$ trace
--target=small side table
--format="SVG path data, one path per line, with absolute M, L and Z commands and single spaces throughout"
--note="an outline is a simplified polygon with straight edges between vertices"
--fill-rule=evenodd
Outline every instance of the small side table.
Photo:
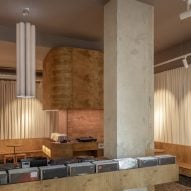
M 8 159 L 11 160 L 13 160 L 14 165 L 15 163 L 15 155 L 13 154 L 7 154 L 5 155 L 4 156 L 4 164 L 6 164 Z
M 7 145 L 7 147 L 13 147 L 13 152 L 14 160 L 14 164 L 16 164 L 16 149 L 17 147 L 21 147 L 23 145 L 14 144 L 16 145 Z

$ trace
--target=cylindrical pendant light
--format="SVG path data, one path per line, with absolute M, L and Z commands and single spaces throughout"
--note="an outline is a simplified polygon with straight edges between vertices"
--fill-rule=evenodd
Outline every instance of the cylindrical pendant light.
M 22 22 L 17 24 L 16 31 L 17 35 L 16 36 L 16 44 L 17 64 L 17 69 L 16 67 L 17 75 L 17 79 L 16 77 L 17 83 L 17 97 L 21 97 L 30 98 L 35 97 L 35 59 L 36 61 L 35 54 L 35 26 L 27 22 L 27 23 Z

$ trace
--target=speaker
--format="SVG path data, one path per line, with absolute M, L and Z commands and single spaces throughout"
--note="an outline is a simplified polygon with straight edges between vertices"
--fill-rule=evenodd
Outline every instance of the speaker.
M 74 163 L 78 163 L 79 161 L 79 160 L 74 158 L 72 159 L 58 158 L 60 159 L 54 159 L 50 160 L 50 165 L 54 166 L 55 165 L 63 165 L 64 164 L 65 165 Z
M 9 183 L 21 183 L 26 182 L 35 181 L 39 180 L 39 169 L 35 167 L 33 168 L 28 168 L 20 169 L 16 169 L 8 170 Z
M 114 159 L 114 160 L 119 162 L 119 168 L 120 170 L 129 169 L 138 168 L 138 163 L 137 159 L 133 158 L 122 158 L 120 159 Z
M 26 159 L 26 160 L 30 162 L 30 167 L 36 167 L 47 166 L 48 162 L 46 157 L 42 157 L 40 156 L 38 157 L 30 157 Z
M 146 167 L 154 166 L 158 165 L 158 159 L 155 157 L 150 156 L 148 157 L 139 157 L 137 158 L 138 162 L 138 166 L 139 168 Z
M 67 167 L 64 165 L 57 165 L 53 166 L 49 166 L 39 167 L 40 172 L 40 176 L 41 180 L 51 179 L 56 178 L 66 177 L 67 175 Z
M 70 176 L 82 175 L 87 174 L 91 174 L 95 173 L 95 165 L 89 162 L 84 162 L 82 163 L 77 163 L 69 164 L 67 165 L 68 169 L 68 172 Z
M 30 161 L 26 159 L 21 159 L 21 168 L 30 168 Z
M 175 164 L 176 162 L 176 157 L 172 155 L 158 155 L 154 156 L 158 159 L 158 164 L 160 165 Z
M 6 171 L 0 171 L 0 185 L 8 184 L 7 183 L 7 179 L 8 179 Z
M 115 171 L 119 170 L 119 162 L 114 160 L 103 160 L 99 161 L 96 161 L 92 163 L 96 166 L 96 173 L 106 172 Z
M 65 134 L 55 133 L 51 133 L 51 139 L 56 142 L 65 142 L 66 141 L 67 143 L 68 138 L 67 140 L 67 135 Z

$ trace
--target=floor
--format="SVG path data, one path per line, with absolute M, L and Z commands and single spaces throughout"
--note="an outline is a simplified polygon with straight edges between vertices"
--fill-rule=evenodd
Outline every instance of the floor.
M 186 177 L 184 176 L 180 176 L 179 181 L 180 182 L 166 184 L 158 185 L 156 187 L 155 191 L 191 191 L 191 178 Z

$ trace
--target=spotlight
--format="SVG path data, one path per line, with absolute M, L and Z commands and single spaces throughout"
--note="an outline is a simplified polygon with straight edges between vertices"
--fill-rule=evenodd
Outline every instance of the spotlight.
M 191 17 L 191 10 L 187 11 L 186 11 L 180 14 L 179 17 L 180 15 L 180 20 L 183 20 L 188 18 Z
M 181 20 L 187 19 L 187 18 L 191 17 L 191 9 L 190 8 L 191 4 L 191 0 L 187 0 L 187 11 L 184 12 L 179 15 Z M 186 0 L 184 0 L 184 1 L 185 1 Z
M 188 68 L 189 67 L 186 56 L 182 61 L 185 68 Z

